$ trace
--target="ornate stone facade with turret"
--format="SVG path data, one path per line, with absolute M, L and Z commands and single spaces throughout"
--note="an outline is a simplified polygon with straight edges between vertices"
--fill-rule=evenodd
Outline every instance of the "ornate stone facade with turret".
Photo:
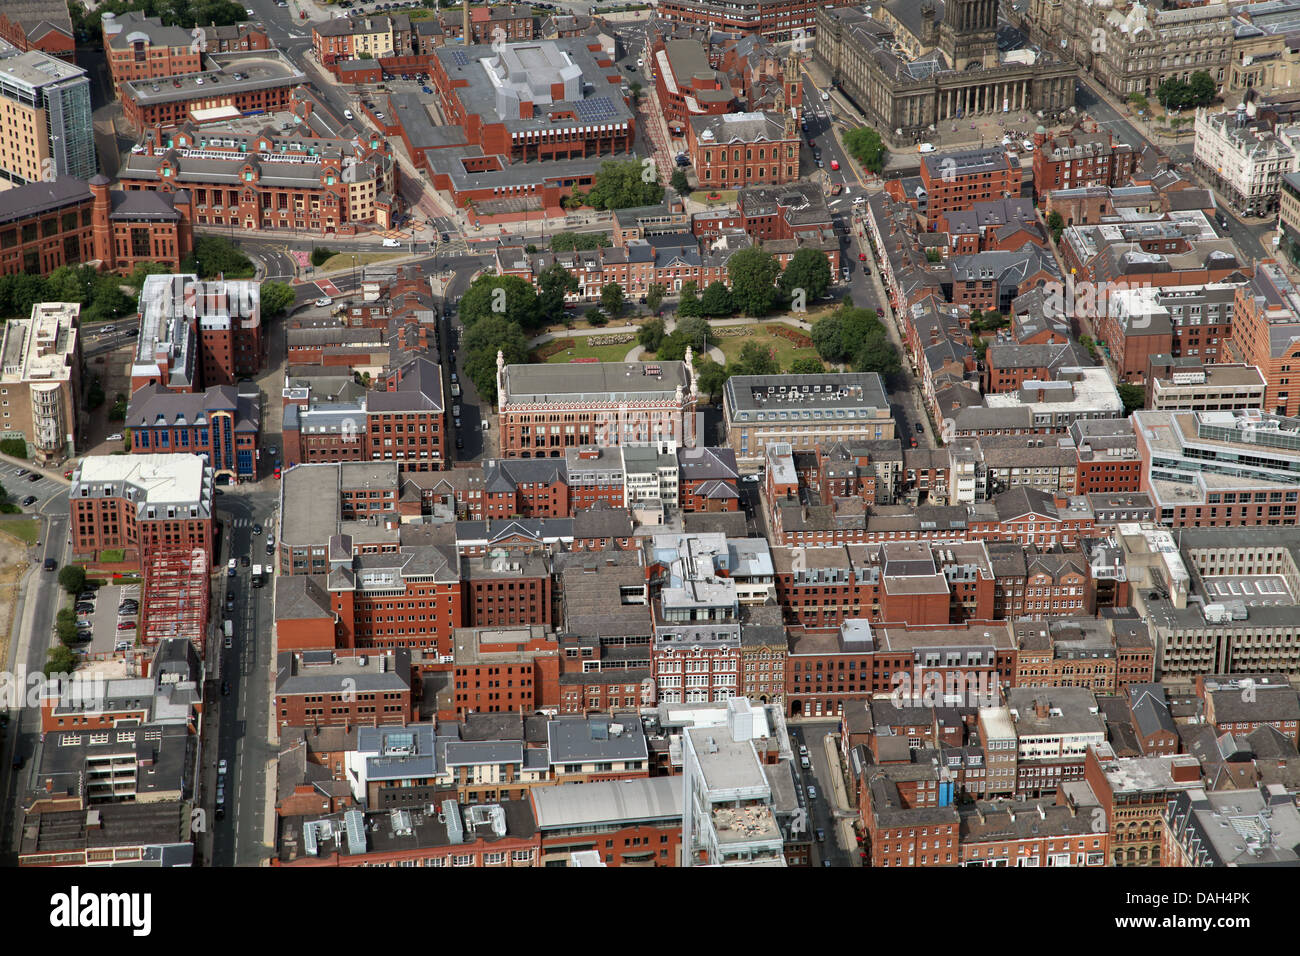
M 1255 44 L 1261 30 L 1251 31 L 1248 19 L 1234 18 L 1226 3 L 1214 3 L 1175 9 L 1157 9 L 1158 5 L 1120 1 L 1100 3 L 1090 0 L 1030 0 L 1022 14 L 1012 13 L 1033 42 L 1056 51 L 1088 72 L 1112 94 L 1122 99 L 1136 93 L 1149 98 L 1167 78 L 1188 81 L 1194 72 L 1206 71 L 1219 87 L 1232 83 L 1231 68 L 1244 57 L 1234 53 L 1234 43 Z M 1283 51 L 1282 33 L 1277 33 L 1279 48 L 1271 51 L 1253 50 L 1257 59 L 1262 51 L 1275 54 L 1261 59 L 1273 60 Z
M 875 124 L 882 137 L 895 146 L 921 142 L 939 130 L 939 125 L 977 114 L 1036 113 L 1049 122 L 1062 118 L 1073 104 L 1077 67 L 1048 51 L 1024 49 L 1000 52 L 997 43 L 997 0 L 890 1 L 867 7 L 818 9 L 814 54 L 841 90 Z

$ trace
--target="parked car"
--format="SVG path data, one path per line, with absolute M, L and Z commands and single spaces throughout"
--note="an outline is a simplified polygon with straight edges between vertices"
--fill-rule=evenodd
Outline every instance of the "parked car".
M 346 120 L 351 121 L 355 119 L 353 112 L 349 109 L 345 109 L 343 112 L 344 117 Z
M 807 795 L 810 800 L 815 800 L 817 797 L 817 792 L 815 786 L 809 785 L 807 788 Z
M 118 441 L 123 441 L 123 433 L 114 433 L 109 435 L 105 440 L 109 442 Z
M 281 468 L 278 466 L 276 466 L 273 473 L 273 478 L 277 480 L 281 478 Z
M 28 476 L 27 480 L 30 482 L 35 482 L 40 481 L 42 476 L 38 473 L 33 473 Z
M 242 555 L 239 560 L 241 566 L 245 568 L 249 567 L 251 563 L 248 555 Z
M 22 499 L 21 505 L 25 507 L 30 506 L 35 503 L 38 499 L 34 496 L 30 495 Z
M 25 468 L 21 468 L 16 472 L 17 477 L 22 478 L 27 476 L 30 472 Z
M 327 307 L 332 304 L 332 300 L 328 297 L 321 297 L 314 300 L 314 305 L 317 307 Z
M 225 775 L 228 769 L 228 765 L 227 760 L 221 759 L 218 764 L 218 775 Z
M 223 680 L 221 687 L 221 692 L 223 696 L 229 696 L 230 692 L 230 685 L 228 680 Z
M 118 624 L 117 628 L 120 632 L 122 630 L 135 629 L 137 625 L 135 621 L 123 621 Z

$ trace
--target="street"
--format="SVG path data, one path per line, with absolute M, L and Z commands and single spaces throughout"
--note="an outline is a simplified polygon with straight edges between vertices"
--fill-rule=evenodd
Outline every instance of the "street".
M 791 743 L 796 753 L 795 768 L 801 805 L 806 809 L 809 828 L 814 838 L 812 866 L 821 868 L 827 860 L 834 868 L 860 865 L 856 841 L 848 843 L 840 823 L 850 818 L 849 808 L 837 811 L 834 805 L 834 783 L 831 775 L 840 775 L 840 768 L 830 764 L 824 743 L 827 734 L 838 735 L 838 721 L 810 721 L 789 724 Z M 799 756 L 801 746 L 806 747 L 811 769 L 803 770 Z M 824 836 L 824 842 L 815 838 L 819 830 Z M 816 796 L 810 796 L 810 785 Z
M 214 619 L 233 621 L 232 649 L 223 648 L 224 637 L 214 638 L 208 658 L 209 671 L 206 694 L 215 705 L 216 735 L 209 726 L 202 772 L 205 783 L 203 805 L 212 824 L 213 839 L 209 866 L 257 865 L 270 853 L 265 845 L 269 787 L 275 787 L 267 766 L 278 755 L 268 742 L 274 660 L 274 572 L 265 571 L 265 587 L 253 588 L 250 568 L 240 567 L 235 578 L 227 577 L 225 561 L 247 555 L 252 565 L 272 566 L 275 557 L 265 554 L 266 530 L 279 534 L 278 525 L 270 527 L 278 506 L 278 482 L 268 479 L 228 489 L 217 503 L 223 529 L 221 549 L 213 559 L 217 569 L 212 602 Z M 230 767 L 225 778 L 226 810 L 223 820 L 215 817 L 216 760 L 225 759 Z M 225 594 L 235 594 L 234 611 L 225 610 Z M 253 534 L 252 525 L 263 524 L 263 534 Z M 228 697 L 218 689 L 229 685 Z

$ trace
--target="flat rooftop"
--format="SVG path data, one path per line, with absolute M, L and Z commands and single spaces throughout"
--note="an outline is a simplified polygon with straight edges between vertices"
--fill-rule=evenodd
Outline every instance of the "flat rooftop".
M 1215 602 L 1240 601 L 1248 605 L 1268 605 L 1273 604 L 1296 605 L 1296 599 L 1284 576 L 1277 574 L 1250 575 L 1204 576 L 1202 580 L 1206 601 Z
M 844 373 L 800 376 L 796 380 L 784 375 L 760 376 L 732 376 L 725 386 L 727 402 L 730 413 L 817 410 L 831 410 L 836 418 L 844 417 L 889 418 L 889 405 L 880 376 L 875 373 Z
M 214 54 L 204 59 L 205 72 L 173 77 L 141 80 L 125 83 L 126 95 L 146 106 L 201 97 L 214 98 L 305 82 L 308 77 L 287 58 L 273 49 L 254 53 Z
M 627 399 L 644 400 L 662 400 L 673 397 L 678 386 L 689 391 L 690 383 L 684 362 L 672 361 L 659 363 L 581 363 L 558 365 L 509 365 L 505 367 L 505 389 L 501 399 L 503 405 L 589 402 L 614 403 Z
M 735 742 L 727 728 L 723 726 L 685 729 L 684 733 L 689 736 L 708 790 L 721 802 L 741 798 L 767 797 L 769 787 L 753 741 Z
M 143 495 L 141 505 L 191 505 L 197 503 L 210 504 L 212 476 L 203 459 L 193 454 L 134 454 L 130 455 L 98 455 L 85 457 L 73 475 L 70 497 L 75 498 L 81 496 L 92 487 L 117 486 L 113 491 L 125 497 L 128 486 Z

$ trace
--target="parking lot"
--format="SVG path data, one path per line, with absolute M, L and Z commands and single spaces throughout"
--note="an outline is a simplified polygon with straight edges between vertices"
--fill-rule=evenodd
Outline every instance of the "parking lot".
M 125 600 L 132 600 L 138 603 L 140 599 L 140 585 L 107 585 L 98 589 L 94 603 L 95 609 L 93 614 L 85 617 L 79 614 L 77 619 L 90 621 L 93 628 L 91 642 L 83 648 L 89 655 L 113 653 L 119 644 L 127 642 L 134 646 L 139 630 L 139 613 L 119 615 L 118 607 Z M 131 622 L 135 625 L 130 628 L 119 628 L 123 622 Z
M 56 469 L 45 471 L 33 466 L 21 466 L 8 462 L 0 462 L 0 482 L 13 500 L 27 512 L 38 512 L 47 501 L 61 493 L 66 493 L 67 485 L 61 481 L 49 477 Z M 33 475 L 39 476 L 36 481 L 31 480 Z M 25 503 L 28 498 L 35 499 L 30 503 Z

